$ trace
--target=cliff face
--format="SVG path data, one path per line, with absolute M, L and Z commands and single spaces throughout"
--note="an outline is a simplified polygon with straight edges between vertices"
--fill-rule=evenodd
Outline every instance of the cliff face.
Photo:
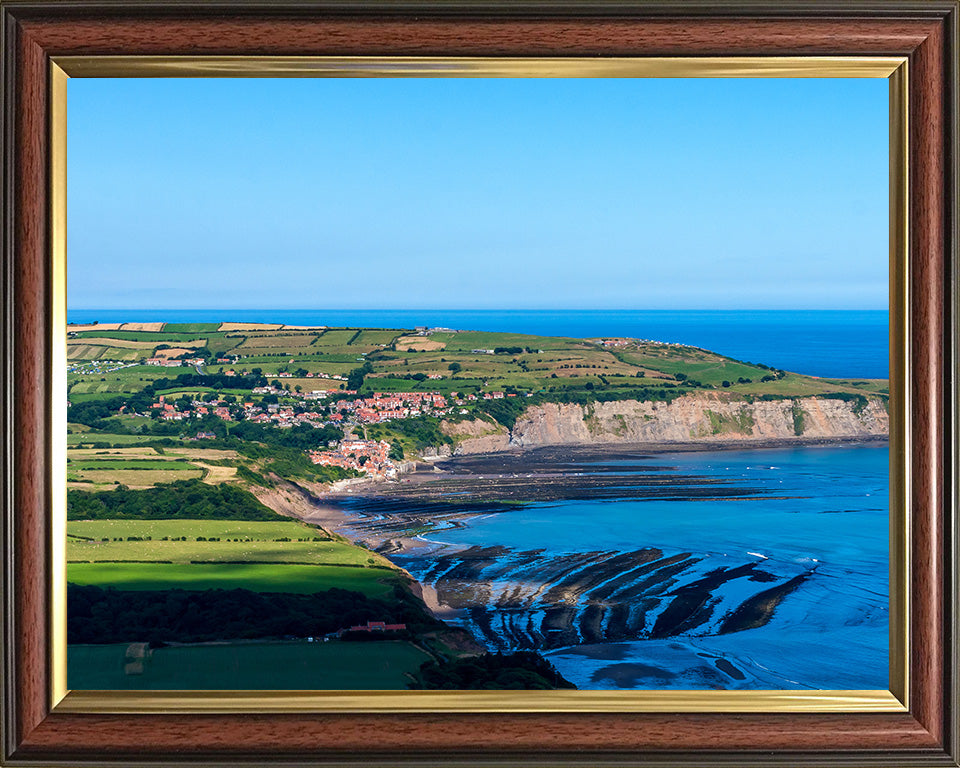
M 508 450 L 511 446 L 511 433 L 504 425 L 478 420 L 454 422 L 442 422 L 441 429 L 457 441 L 456 453 L 493 453 Z
M 479 421 L 464 422 L 446 427 L 458 441 L 457 453 L 476 453 L 502 451 L 510 448 L 570 444 L 692 442 L 805 438 L 851 438 L 888 435 L 889 417 L 883 402 L 878 398 L 868 397 L 865 405 L 857 406 L 856 401 L 811 397 L 788 400 L 747 402 L 723 393 L 698 393 L 684 396 L 669 403 L 628 401 L 597 403 L 586 405 L 548 403 L 530 407 L 520 416 L 512 430 Z

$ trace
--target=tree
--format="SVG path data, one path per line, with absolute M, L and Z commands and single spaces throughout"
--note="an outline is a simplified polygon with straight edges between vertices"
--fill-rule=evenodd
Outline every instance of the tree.
M 373 371 L 373 367 L 369 362 L 365 362 L 363 366 L 351 370 L 348 375 L 347 388 L 351 390 L 358 390 L 362 387 L 363 381 L 365 376 Z
M 448 369 L 454 374 L 459 373 L 462 369 L 462 365 L 456 362 L 452 362 L 454 363 L 449 364 Z

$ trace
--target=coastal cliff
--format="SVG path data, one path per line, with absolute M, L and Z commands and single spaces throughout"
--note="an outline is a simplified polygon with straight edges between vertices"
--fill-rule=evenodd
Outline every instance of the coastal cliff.
M 700 393 L 682 396 L 670 402 L 628 400 L 582 404 L 545 403 L 528 407 L 517 419 L 511 430 L 500 424 L 479 420 L 444 422 L 442 429 L 456 441 L 455 453 L 465 454 L 497 452 L 522 447 L 630 443 L 703 443 L 738 440 L 849 439 L 887 436 L 889 429 L 889 417 L 885 402 L 877 397 L 842 399 L 819 397 L 749 401 L 723 393 Z

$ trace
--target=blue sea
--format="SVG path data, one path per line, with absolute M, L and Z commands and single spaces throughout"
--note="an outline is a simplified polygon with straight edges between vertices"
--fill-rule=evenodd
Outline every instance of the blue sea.
M 539 590 L 528 577 L 577 552 L 628 552 L 651 546 L 661 550 L 664 558 L 683 553 L 697 562 L 672 574 L 667 584 L 643 610 L 646 632 L 653 628 L 674 597 L 722 569 L 732 572 L 753 564 L 767 576 L 783 580 L 806 574 L 806 579 L 777 605 L 768 624 L 727 634 L 721 631 L 722 621 L 748 597 L 768 587 L 755 572 L 714 589 L 706 606 L 712 613 L 701 623 L 667 638 L 574 644 L 545 653 L 565 677 L 584 689 L 660 688 L 681 689 L 886 689 L 888 685 L 888 520 L 889 462 L 887 445 L 866 444 L 656 454 L 619 461 L 623 473 L 665 470 L 711 482 L 747 487 L 755 492 L 744 498 L 697 500 L 677 496 L 653 499 L 565 500 L 522 505 L 509 512 L 483 515 L 424 536 L 434 549 L 396 559 L 427 585 L 445 576 L 433 563 L 439 553 L 470 547 L 499 547 L 509 551 L 489 556 L 498 560 L 480 594 L 493 611 L 483 619 L 501 637 L 517 637 L 516 627 L 538 622 L 544 606 L 526 598 Z M 588 595 L 571 604 L 580 615 L 598 602 Z M 589 474 L 593 461 L 580 461 L 576 470 Z M 475 631 L 476 621 L 464 620 Z
M 888 378 L 888 313 L 884 310 L 757 310 L 753 311 L 643 310 L 310 310 L 204 310 L 68 310 L 68 322 L 194 322 L 241 321 L 309 325 L 410 328 L 423 326 L 581 338 L 621 336 L 685 344 L 704 348 L 742 361 L 759 363 L 794 372 L 830 378 Z

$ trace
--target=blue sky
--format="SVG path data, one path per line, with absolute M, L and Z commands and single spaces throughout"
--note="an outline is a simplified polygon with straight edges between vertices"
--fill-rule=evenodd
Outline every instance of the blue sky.
M 71 79 L 68 88 L 68 303 L 71 308 L 542 308 L 695 309 L 782 308 L 882 309 L 887 307 L 887 82 L 881 79 L 719 80 L 585 79 L 581 80 L 371 79 L 267 79 Z

